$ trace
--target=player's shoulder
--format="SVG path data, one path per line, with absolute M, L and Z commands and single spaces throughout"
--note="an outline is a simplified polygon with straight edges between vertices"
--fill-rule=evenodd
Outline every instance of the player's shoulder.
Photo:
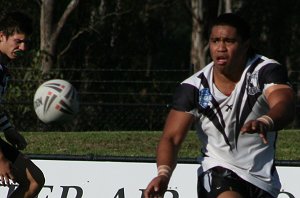
M 256 54 L 255 56 L 248 60 L 248 62 L 246 67 L 249 68 L 245 71 L 252 73 L 253 72 L 258 72 L 261 74 L 267 73 L 269 71 L 276 70 L 280 70 L 284 69 L 282 65 L 276 60 L 262 55 Z
M 210 63 L 200 70 L 196 72 L 192 75 L 183 81 L 181 84 L 188 84 L 196 86 L 199 86 L 200 83 L 202 78 L 204 78 L 208 79 L 210 75 L 210 74 L 212 71 L 213 64 L 212 62 Z
M 255 70 L 256 70 L 260 71 L 260 75 L 267 77 L 271 74 L 275 74 L 277 73 L 279 75 L 287 75 L 287 68 L 275 59 L 269 58 L 265 56 L 261 56 L 260 59 L 261 60 L 259 64 L 257 65 Z
M 259 56 L 262 61 L 263 64 L 272 64 L 281 65 L 278 61 L 272 58 L 267 57 L 262 55 Z
M 251 59 L 252 63 L 253 64 L 257 64 L 257 67 L 262 67 L 272 65 L 281 66 L 281 64 L 276 60 L 272 58 L 269 58 L 269 57 L 258 54 L 256 56 Z

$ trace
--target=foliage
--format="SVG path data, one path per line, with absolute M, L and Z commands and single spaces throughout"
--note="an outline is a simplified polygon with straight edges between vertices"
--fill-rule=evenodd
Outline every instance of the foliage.
M 46 79 L 42 76 L 41 72 L 39 42 L 40 38 L 39 31 L 40 14 L 39 1 L 24 0 L 0 1 L 4 12 L 14 9 L 21 9 L 31 15 L 34 20 L 34 32 L 31 46 L 28 56 L 11 66 L 14 77 L 10 91 L 7 96 L 6 100 L 10 116 L 16 119 L 15 124 L 26 130 L 35 130 L 33 126 L 38 122 L 32 108 L 32 99 L 35 90 L 43 81 L 50 78 L 63 78 L 71 82 L 79 90 L 81 103 L 84 107 L 80 112 L 83 116 L 67 129 L 87 130 L 98 125 L 108 130 L 118 130 L 120 126 L 111 126 L 122 118 L 127 123 L 132 114 L 144 116 L 150 122 L 155 116 L 163 120 L 168 105 L 171 99 L 169 95 L 175 89 L 176 83 L 159 83 L 163 81 L 179 82 L 189 75 L 190 65 L 190 47 L 192 14 L 183 0 L 160 0 L 151 1 L 129 0 L 100 0 L 80 1 L 78 8 L 68 19 L 61 33 L 57 47 L 57 61 Z M 234 2 L 234 9 L 239 12 L 251 23 L 253 30 L 254 43 L 259 52 L 274 58 L 288 67 L 291 79 L 296 89 L 299 81 L 299 72 L 297 67 L 299 63 L 298 52 L 300 46 L 299 7 L 299 1 L 295 0 L 284 1 L 282 0 L 244 1 Z M 217 1 L 204 1 L 204 12 L 206 33 L 210 19 L 216 15 Z M 55 6 L 53 23 L 55 24 L 70 0 L 56 2 Z M 185 70 L 180 74 L 163 74 L 156 70 Z M 111 118 L 107 118 L 106 114 L 111 112 L 115 115 Z M 121 110 L 127 111 L 125 115 L 119 115 Z M 154 129 L 150 123 L 147 129 Z M 135 107 L 137 103 L 145 106 Z M 155 110 L 152 105 L 160 107 Z M 49 128 L 42 124 L 41 128 Z M 110 71 L 116 69 L 116 73 Z M 129 85 L 128 81 L 134 82 Z M 114 84 L 105 83 L 109 81 Z M 131 104 L 125 106 L 121 104 Z M 143 128 L 143 124 L 138 124 Z

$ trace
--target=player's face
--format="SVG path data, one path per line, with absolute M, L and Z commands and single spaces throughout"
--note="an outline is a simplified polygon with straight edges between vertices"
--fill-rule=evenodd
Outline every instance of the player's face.
M 1 53 L 7 56 L 8 58 L 13 59 L 17 58 L 18 57 L 18 53 L 21 53 L 25 51 L 27 47 L 27 39 L 25 34 L 20 33 L 16 33 L 12 35 L 8 36 L 4 35 L 1 31 L 0 33 L 0 49 Z
M 234 27 L 226 25 L 218 25 L 213 27 L 210 36 L 209 45 L 210 49 L 210 53 L 214 63 L 214 66 L 220 69 L 233 68 L 239 68 L 243 67 L 246 61 L 248 48 L 249 48 L 249 42 L 243 42 L 241 38 Z

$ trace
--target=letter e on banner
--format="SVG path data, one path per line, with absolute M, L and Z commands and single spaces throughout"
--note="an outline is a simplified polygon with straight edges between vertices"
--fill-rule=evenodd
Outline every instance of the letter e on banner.
M 61 198 L 67 198 L 69 193 L 70 188 L 71 189 L 75 189 L 76 190 L 76 194 L 75 198 L 82 198 L 83 194 L 83 191 L 81 187 L 77 186 L 61 186 L 63 189 Z M 73 195 L 72 197 L 74 197 Z

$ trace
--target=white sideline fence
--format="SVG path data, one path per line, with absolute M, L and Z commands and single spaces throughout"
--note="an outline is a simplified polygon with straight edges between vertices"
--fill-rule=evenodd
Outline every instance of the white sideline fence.
M 144 190 L 150 181 L 156 174 L 156 164 L 150 160 L 147 162 L 121 161 L 112 160 L 108 161 L 70 160 L 52 159 L 32 159 L 41 168 L 44 173 L 46 178 L 46 182 L 38 198 L 142 198 Z M 179 163 L 174 172 L 167 192 L 164 197 L 167 198 L 196 198 L 197 172 L 198 164 L 192 163 Z M 282 189 L 279 198 L 300 198 L 300 191 L 298 179 L 300 177 L 300 166 L 280 166 L 277 167 L 282 183 Z M 6 197 L 17 187 L 13 185 L 9 187 L 0 186 L 0 197 Z

